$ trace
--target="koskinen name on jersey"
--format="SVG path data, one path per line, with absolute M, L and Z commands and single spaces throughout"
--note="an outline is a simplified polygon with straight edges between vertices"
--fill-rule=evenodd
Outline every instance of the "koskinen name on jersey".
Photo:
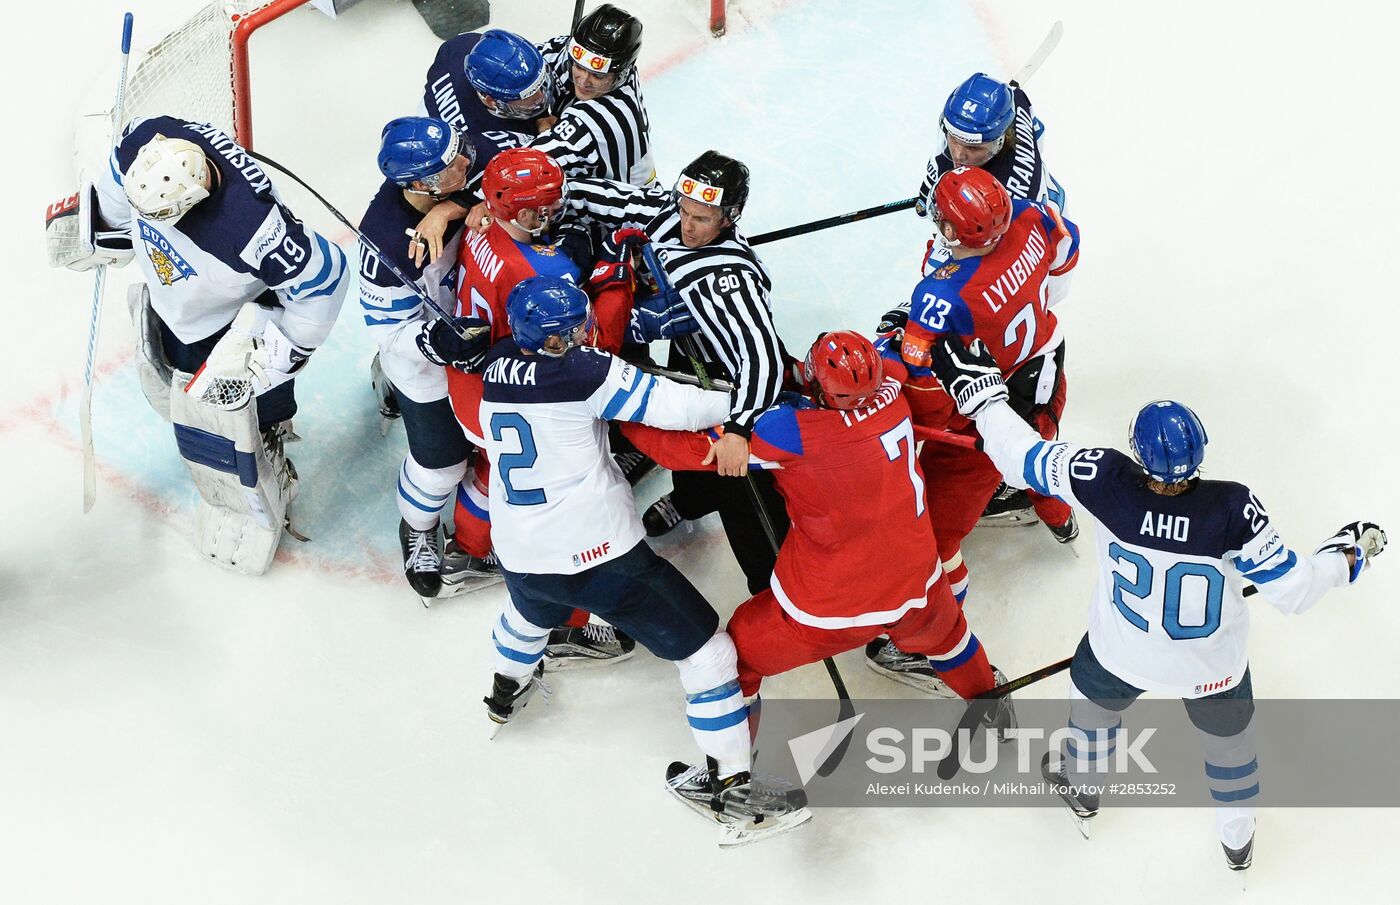
M 140 234 L 155 272 L 163 285 L 168 286 L 180 280 L 199 275 L 194 269 L 179 253 L 174 250 L 164 236 L 144 220 L 137 220 Z
M 187 128 L 205 137 L 219 154 L 223 157 L 246 178 L 255 192 L 262 192 L 271 188 L 271 180 L 256 162 L 246 155 L 233 139 L 215 127 L 203 124 L 189 123 Z

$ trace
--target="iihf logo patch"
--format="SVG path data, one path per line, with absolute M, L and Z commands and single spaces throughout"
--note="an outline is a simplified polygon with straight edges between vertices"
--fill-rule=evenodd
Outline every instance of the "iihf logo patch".
M 138 220 L 140 234 L 155 273 L 162 284 L 168 286 L 180 280 L 199 275 L 192 266 L 173 248 L 165 237 L 144 220 Z

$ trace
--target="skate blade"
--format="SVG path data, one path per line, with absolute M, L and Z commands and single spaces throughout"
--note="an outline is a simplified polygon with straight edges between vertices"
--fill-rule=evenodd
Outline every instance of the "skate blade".
M 867 658 L 866 663 L 869 668 L 878 674 L 892 681 L 918 690 L 932 697 L 951 700 L 958 700 L 959 696 L 954 692 L 940 679 L 920 676 L 901 671 L 888 669 Z
M 379 425 L 379 432 L 381 437 L 387 437 L 394 419 L 387 418 L 381 415 Z
M 636 648 L 632 650 L 612 658 L 578 657 L 551 657 L 547 652 L 544 660 L 546 673 L 553 673 L 615 665 L 635 657 Z
M 1039 518 L 1035 516 L 1033 510 L 1026 510 L 1031 514 L 1027 515 L 1020 512 L 1004 513 L 992 516 L 980 517 L 975 526 L 979 528 L 1016 528 L 1027 527 L 1039 524 Z
M 779 816 L 768 816 L 760 824 L 749 821 L 728 824 L 723 831 L 718 845 L 723 849 L 731 849 L 780 836 L 801 827 L 811 820 L 813 814 L 805 807 Z
M 465 578 L 457 582 L 451 582 L 444 580 L 442 588 L 437 597 L 432 599 L 440 600 L 456 597 L 478 591 L 502 583 L 503 578 L 498 575 L 486 576 Z

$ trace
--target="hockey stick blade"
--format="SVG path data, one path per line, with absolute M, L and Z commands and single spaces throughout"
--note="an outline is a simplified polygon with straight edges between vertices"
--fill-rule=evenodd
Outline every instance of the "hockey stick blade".
M 954 777 L 961 766 L 960 738 L 969 737 L 974 727 L 981 722 L 997 700 L 1069 668 L 1074 658 L 1066 658 L 1000 685 L 970 700 L 966 710 L 951 738 L 949 753 L 938 763 L 937 774 L 940 779 L 946 781 Z
M 1057 20 L 1053 25 L 1041 44 L 1033 54 L 1011 80 L 1012 84 L 1022 85 L 1034 75 L 1052 52 L 1056 49 L 1064 32 L 1063 21 Z

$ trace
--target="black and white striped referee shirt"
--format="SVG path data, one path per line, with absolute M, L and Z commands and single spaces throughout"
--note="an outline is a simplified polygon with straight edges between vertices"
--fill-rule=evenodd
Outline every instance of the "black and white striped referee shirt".
M 771 277 L 746 240 L 733 226 L 725 228 L 713 244 L 690 250 L 682 243 L 679 210 L 671 189 L 656 185 L 645 188 L 603 179 L 580 179 L 567 182 L 565 202 L 580 218 L 600 224 L 609 232 L 624 227 L 639 227 L 650 236 L 668 277 L 701 327 L 693 336 L 704 361 L 721 367 L 735 383 L 731 412 L 725 429 L 749 437 L 755 418 L 775 402 L 783 382 L 783 348 L 772 318 L 770 301 Z
M 529 144 L 549 154 L 570 178 L 595 177 L 645 185 L 655 180 L 655 169 L 651 154 L 649 123 L 635 66 L 628 77 L 604 96 L 583 102 L 575 96 L 570 75 L 571 58 L 566 52 L 570 38 L 565 34 L 539 46 L 550 74 L 558 121 Z

